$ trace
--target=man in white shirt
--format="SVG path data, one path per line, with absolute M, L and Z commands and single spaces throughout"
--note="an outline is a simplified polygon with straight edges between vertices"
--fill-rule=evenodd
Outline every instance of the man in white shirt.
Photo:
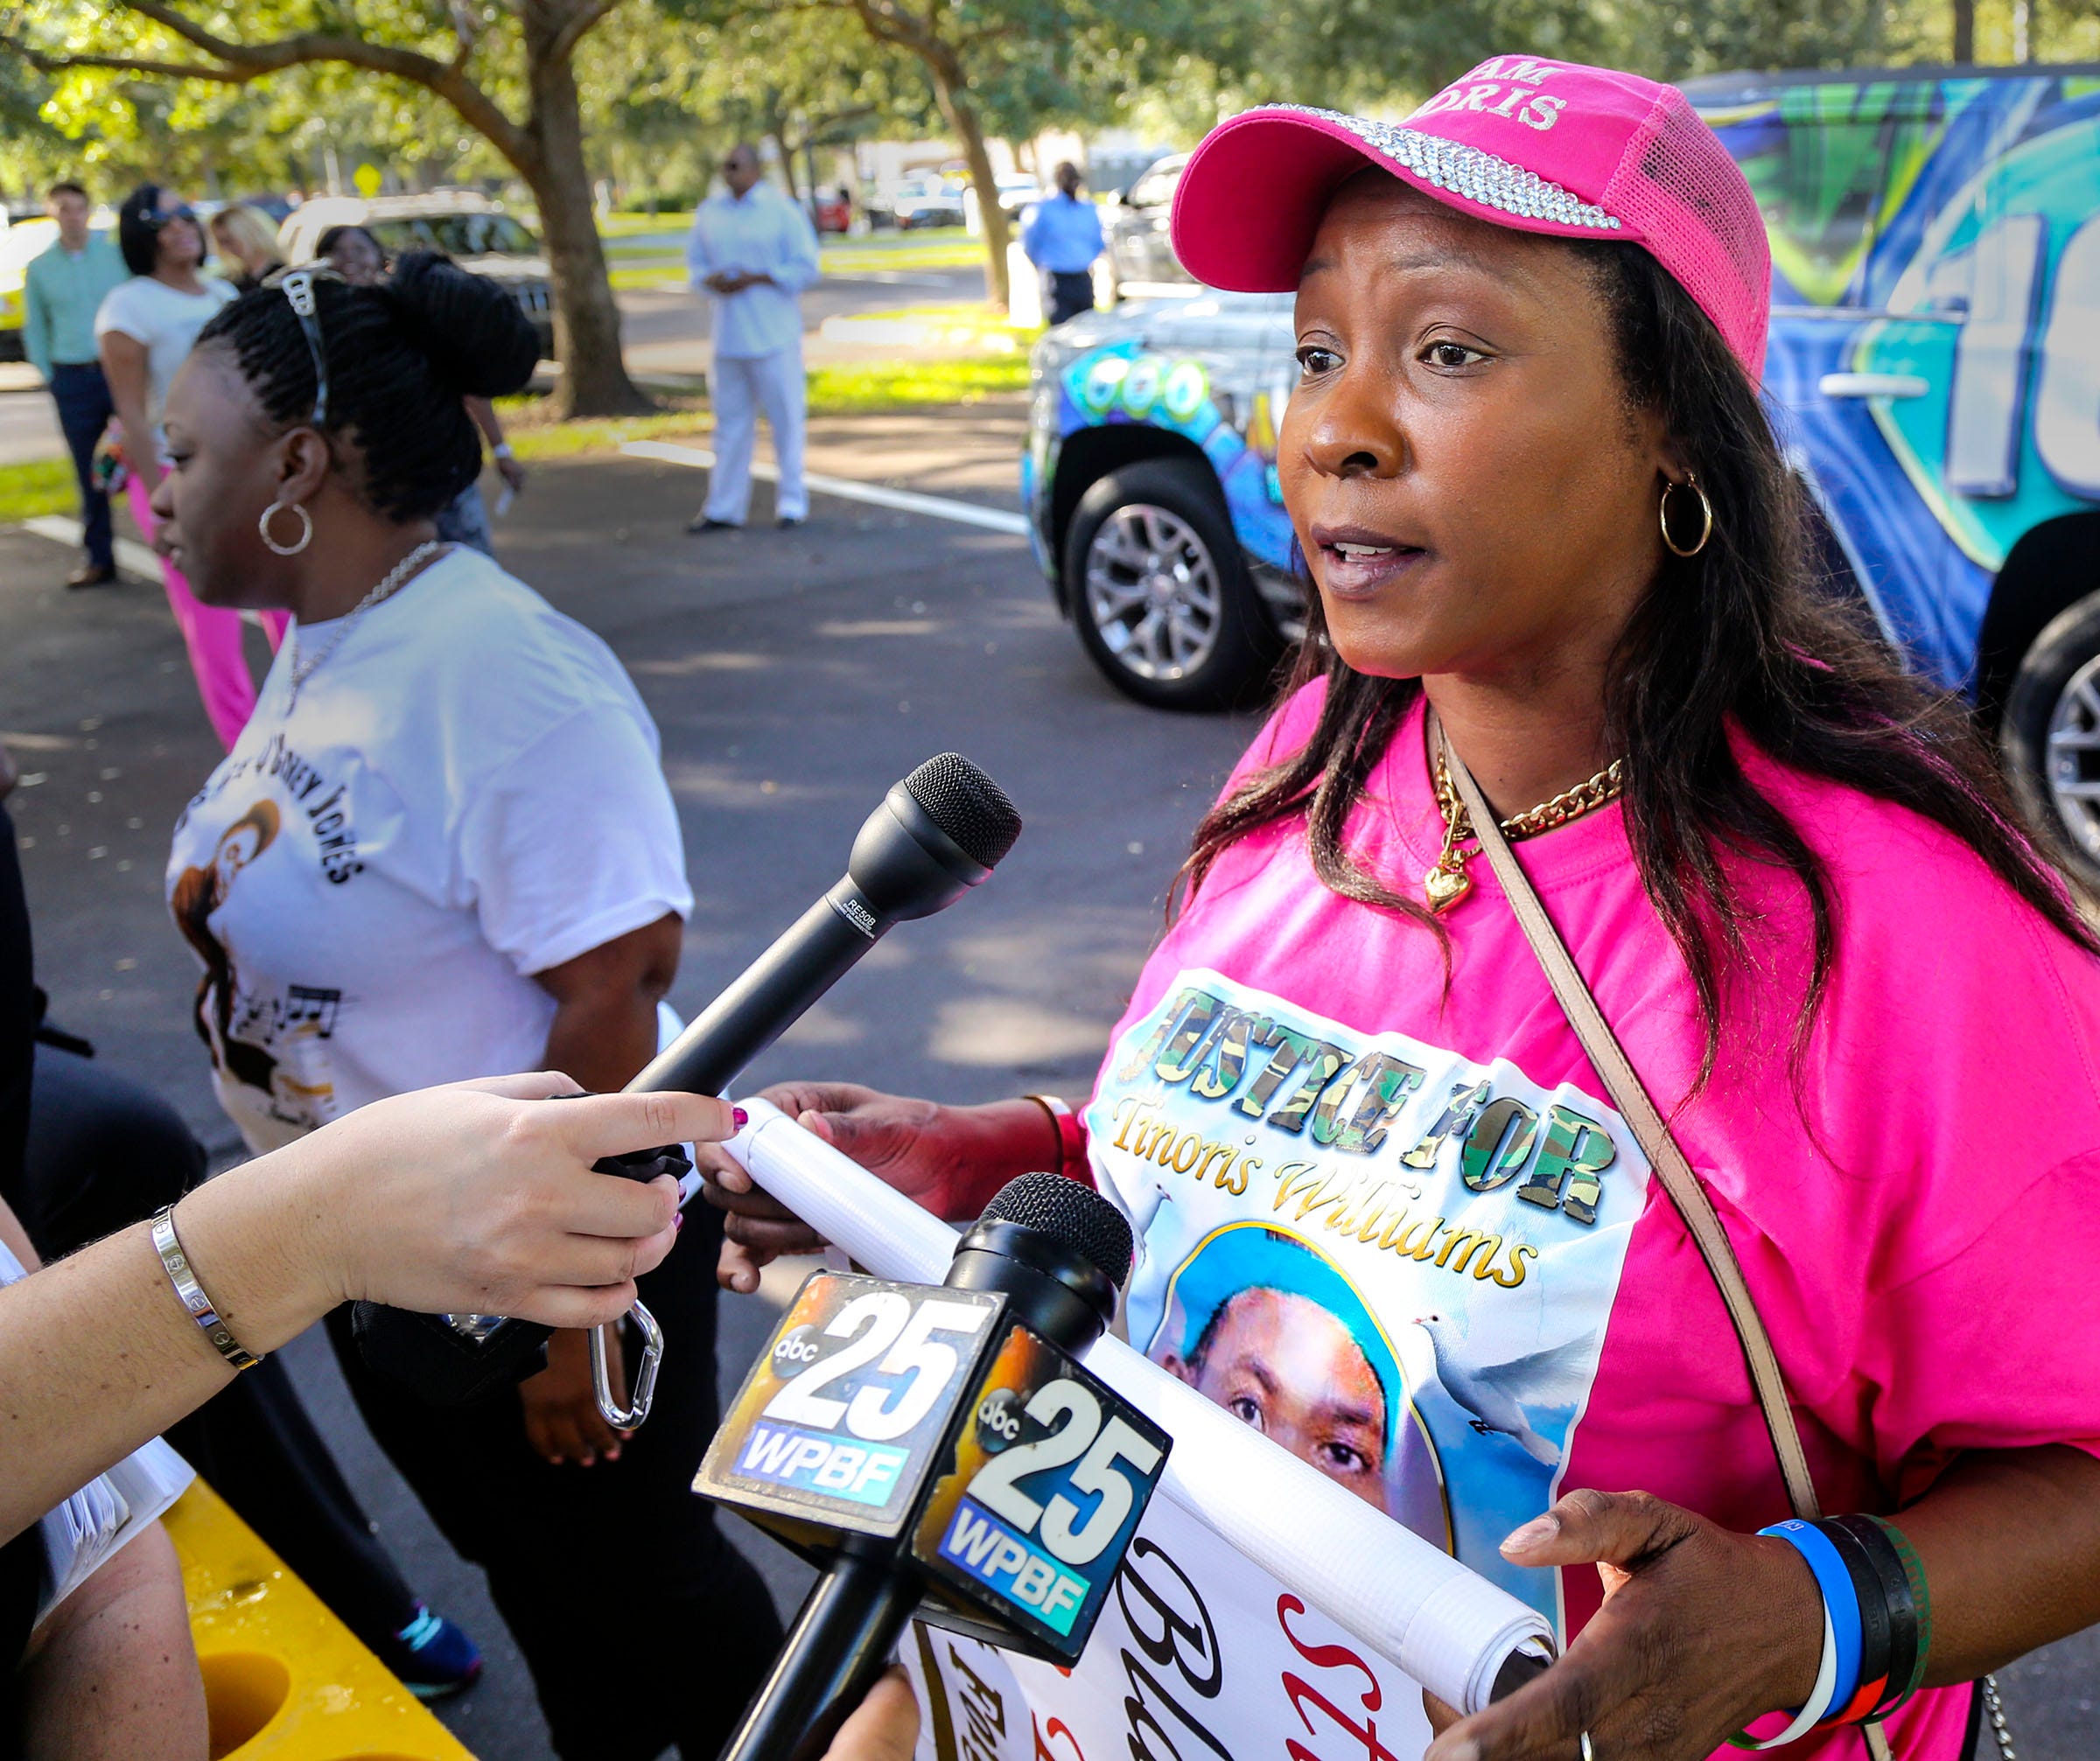
M 715 420 L 714 463 L 706 504 L 688 531 L 704 532 L 740 528 L 746 518 L 758 414 L 762 409 L 773 434 L 779 470 L 776 514 L 780 528 L 797 527 L 808 514 L 802 458 L 807 397 L 798 295 L 820 274 L 816 230 L 798 204 L 763 180 L 756 148 L 739 143 L 725 158 L 721 171 L 727 192 L 703 201 L 694 217 L 687 249 L 690 283 L 712 297 L 713 359 L 710 386 Z

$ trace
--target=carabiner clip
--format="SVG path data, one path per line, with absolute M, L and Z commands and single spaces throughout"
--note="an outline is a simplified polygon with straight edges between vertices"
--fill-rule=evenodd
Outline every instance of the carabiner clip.
M 612 1393 L 606 1332 L 614 1323 L 603 1324 L 591 1331 L 590 1352 L 594 1398 L 598 1411 L 609 1426 L 624 1430 L 638 1428 L 648 1417 L 663 1350 L 663 1333 L 646 1306 L 637 1300 L 629 1309 L 627 1318 L 634 1322 L 643 1340 L 641 1360 L 635 1373 L 631 1407 L 622 1409 Z

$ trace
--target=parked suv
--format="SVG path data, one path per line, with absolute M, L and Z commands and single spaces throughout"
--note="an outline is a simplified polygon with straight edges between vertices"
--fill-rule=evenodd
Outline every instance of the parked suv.
M 1162 157 L 1145 170 L 1117 201 L 1105 206 L 1102 216 L 1110 287 L 1115 298 L 1139 296 L 1165 285 L 1189 283 L 1191 280 L 1173 255 L 1168 233 L 1172 196 L 1189 155 L 1179 154 Z
M 1774 308 L 1765 381 L 1779 427 L 1844 567 L 1891 640 L 1927 678 L 1967 695 L 2002 748 L 2014 787 L 2041 823 L 2053 821 L 2086 878 L 2100 884 L 2100 66 L 1721 76 L 1684 88 L 1742 165 L 1765 214 L 1774 262 Z M 1087 651 L 1112 681 L 1143 702 L 1191 709 L 1237 701 L 1256 688 L 1301 627 L 1291 538 L 1274 468 L 1276 432 L 1296 378 L 1288 297 L 1208 293 L 1135 302 L 1054 329 L 1037 346 L 1022 486 L 1038 558 Z
M 465 269 L 505 284 L 513 293 L 538 332 L 542 357 L 552 358 L 555 303 L 542 246 L 530 229 L 500 206 L 471 191 L 398 197 L 317 197 L 292 211 L 279 230 L 279 247 L 288 262 L 306 262 L 318 255 L 318 241 L 332 227 L 357 224 L 370 229 L 390 257 L 412 249 L 442 250 Z

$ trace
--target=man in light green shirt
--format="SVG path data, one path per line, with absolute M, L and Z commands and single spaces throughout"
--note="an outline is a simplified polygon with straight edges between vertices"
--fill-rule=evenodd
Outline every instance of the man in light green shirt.
M 89 232 L 89 200 L 80 185 L 61 181 L 48 192 L 48 212 L 60 228 L 52 246 L 29 262 L 24 272 L 24 351 L 52 391 L 81 490 L 84 562 L 68 578 L 68 587 L 98 586 L 116 579 L 109 500 L 93 480 L 94 448 L 115 411 L 102 368 L 93 325 L 104 295 L 130 276 L 113 239 Z

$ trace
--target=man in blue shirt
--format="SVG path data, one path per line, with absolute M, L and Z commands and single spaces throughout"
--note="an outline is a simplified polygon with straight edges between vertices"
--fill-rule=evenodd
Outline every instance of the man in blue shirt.
M 1022 242 L 1024 253 L 1048 282 L 1048 320 L 1053 326 L 1096 306 L 1090 266 L 1104 247 L 1097 207 L 1091 202 L 1078 199 L 1082 178 L 1076 165 L 1066 161 L 1057 165 L 1054 175 L 1058 193 L 1037 204 L 1025 226 Z
M 93 459 L 95 446 L 114 414 L 114 405 L 102 370 L 94 325 L 103 297 L 130 275 L 112 239 L 89 233 L 89 200 L 80 185 L 65 180 L 49 189 L 46 209 L 60 228 L 53 245 L 28 263 L 24 276 L 24 351 L 52 391 L 80 487 L 85 560 L 66 580 L 70 588 L 104 584 L 116 580 L 109 499 L 94 481 Z

